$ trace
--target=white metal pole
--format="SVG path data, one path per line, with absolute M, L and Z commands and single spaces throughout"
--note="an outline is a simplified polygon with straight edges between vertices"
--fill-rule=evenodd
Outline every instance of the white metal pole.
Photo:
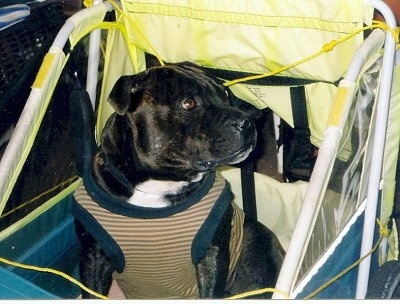
M 383 60 L 382 69 L 381 82 L 378 94 L 378 101 L 376 113 L 376 127 L 374 131 L 374 148 L 372 152 L 370 178 L 369 176 L 367 199 L 367 204 L 365 212 L 363 232 L 360 256 L 364 256 L 372 249 L 373 243 L 374 233 L 376 225 L 376 217 L 379 194 L 384 147 L 385 141 L 391 90 L 395 50 L 395 41 L 391 34 L 387 31 L 386 35 Z M 369 255 L 359 266 L 356 294 L 356 299 L 361 299 L 365 298 L 368 286 L 371 258 Z M 385 21 L 389 27 L 396 27 L 396 20 L 390 8 L 381 0 L 372 0 L 372 4 L 384 17 Z
M 100 59 L 100 54 L 101 32 L 100 28 L 92 31 L 90 35 L 89 49 L 88 62 L 87 74 L 86 89 L 89 95 L 92 105 L 93 109 L 95 108 L 97 87 L 98 75 L 98 70 Z M 94 0 L 92 5 L 97 5 L 103 2 L 103 0 Z

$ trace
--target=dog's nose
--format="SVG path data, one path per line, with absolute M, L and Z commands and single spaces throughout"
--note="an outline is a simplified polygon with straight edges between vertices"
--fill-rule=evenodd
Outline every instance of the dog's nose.
M 231 125 L 237 130 L 241 131 L 242 132 L 252 129 L 254 125 L 252 121 L 247 119 L 242 119 L 244 120 L 240 120 L 232 121 Z

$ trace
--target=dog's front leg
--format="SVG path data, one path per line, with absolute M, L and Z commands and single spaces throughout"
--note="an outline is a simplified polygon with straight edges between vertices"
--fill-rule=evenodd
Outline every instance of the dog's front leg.
M 196 265 L 198 285 L 199 289 L 199 294 L 200 298 L 222 298 L 224 295 L 225 286 L 227 275 L 228 269 L 224 266 L 225 262 L 221 256 L 220 250 L 221 249 L 215 246 L 211 246 L 207 251 L 207 255 L 201 262 Z
M 196 266 L 199 294 L 200 298 L 223 298 L 225 293 L 225 289 L 229 268 L 230 255 L 229 252 L 229 244 L 231 232 L 231 227 L 232 209 L 228 208 L 223 217 L 212 239 L 210 246 L 208 247 L 206 255 Z
M 88 250 L 83 250 L 80 265 L 80 270 L 81 282 L 87 287 L 92 290 L 105 296 L 107 296 L 109 292 L 112 282 L 112 275 L 114 268 L 108 258 L 104 254 L 101 249 L 96 247 L 93 247 Z M 87 299 L 97 299 L 97 297 L 89 293 L 82 289 L 82 298 Z
M 83 284 L 90 289 L 105 296 L 108 295 L 112 282 L 112 274 L 114 270 L 113 264 L 90 234 L 86 232 L 82 225 L 77 221 L 75 221 L 75 225 L 78 237 L 81 243 L 80 266 L 79 264 L 80 279 Z M 97 297 L 82 289 L 82 298 L 87 299 L 93 298 L 96 299 Z

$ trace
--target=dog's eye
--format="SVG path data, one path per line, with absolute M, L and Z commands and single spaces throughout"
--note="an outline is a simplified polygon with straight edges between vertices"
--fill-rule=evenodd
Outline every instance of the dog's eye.
M 190 99 L 186 99 L 182 101 L 181 105 L 183 109 L 187 110 L 191 110 L 195 108 L 196 106 L 197 105 L 195 100 L 188 98 Z

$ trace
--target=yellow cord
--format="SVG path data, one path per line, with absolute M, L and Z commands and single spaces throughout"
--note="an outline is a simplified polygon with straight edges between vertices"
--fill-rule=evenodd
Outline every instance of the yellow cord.
M 312 298 L 333 283 L 350 271 L 360 264 L 363 260 L 376 251 L 380 244 L 383 239 L 389 235 L 390 231 L 381 224 L 379 220 L 377 220 L 380 228 L 379 230 L 381 235 L 377 242 L 371 250 L 371 251 L 366 254 L 341 272 L 329 280 L 327 282 L 304 298 L 305 301 Z M 108 299 L 108 297 L 102 295 L 88 288 L 80 282 L 74 278 L 60 271 L 49 268 L 46 268 L 30 265 L 14 262 L 4 258 L 0 257 L 0 262 L 19 268 L 41 272 L 50 273 L 60 276 L 69 281 L 75 284 L 81 288 L 91 294 L 101 299 Z M 240 299 L 258 295 L 266 293 L 279 293 L 285 297 L 285 298 L 289 299 L 288 294 L 281 291 L 275 288 L 264 288 L 239 294 L 226 298 L 231 300 L 234 299 Z
M 16 267 L 28 270 L 30 270 L 47 273 L 51 273 L 59 276 L 75 284 L 80 287 L 80 288 L 97 297 L 103 299 L 108 299 L 108 297 L 102 295 L 90 289 L 85 286 L 80 282 L 74 278 L 60 271 L 49 268 L 46 268 L 30 265 L 20 263 L 11 261 L 5 258 L 0 257 L 0 262 Z
M 157 59 L 162 67 L 163 66 L 165 65 L 160 55 L 152 45 L 145 35 L 136 24 L 130 16 L 129 14 L 128 14 L 119 7 L 114 0 L 108 0 L 114 7 L 125 19 L 128 23 L 148 46 L 153 54 Z
M 364 260 L 369 256 L 373 254 L 378 248 L 383 239 L 389 236 L 390 232 L 390 230 L 383 225 L 379 219 L 377 219 L 377 223 L 379 227 L 379 230 L 380 236 L 378 240 L 371 250 L 371 251 L 365 254 L 365 255 L 338 274 L 329 280 L 324 284 L 311 293 L 303 299 L 306 300 L 311 299 L 323 290 L 336 281 L 346 274 L 357 266 Z
M 324 284 L 314 291 L 305 297 L 304 300 L 307 300 L 312 298 L 333 283 L 360 264 L 364 260 L 370 255 L 376 251 L 383 239 L 389 236 L 390 232 L 386 225 L 385 225 L 377 218 L 377 223 L 379 227 L 379 232 L 380 236 L 378 240 L 370 252 L 369 252 L 338 274 L 329 280 Z M 243 293 L 226 298 L 229 299 L 239 299 L 248 297 L 258 295 L 269 292 L 274 293 L 279 293 L 288 299 L 290 299 L 289 295 L 277 289 L 273 288 L 266 288 Z
M 379 238 L 377 242 L 370 252 L 369 252 L 338 274 L 329 280 L 324 284 L 304 298 L 304 300 L 307 300 L 312 298 L 322 291 L 330 285 L 339 279 L 357 266 L 366 258 L 374 252 L 378 247 L 383 239 L 384 238 Z
M 245 77 L 229 81 L 227 81 L 222 85 L 227 86 L 231 86 L 238 83 L 269 77 L 290 69 L 296 66 L 300 65 L 313 59 L 319 56 L 324 53 L 332 51 L 337 45 L 346 41 L 357 35 L 364 31 L 376 28 L 380 28 L 391 33 L 397 44 L 399 43 L 400 27 L 390 28 L 387 24 L 381 21 L 377 21 L 373 20 L 371 26 L 366 26 L 351 33 L 338 40 L 333 40 L 323 45 L 321 49 L 317 52 L 296 62 L 267 73 Z M 108 0 L 115 8 L 125 19 L 128 23 L 148 46 L 161 65 L 165 65 L 160 55 L 152 45 L 145 35 L 136 24 L 131 17 L 131 16 L 118 6 L 114 0 Z M 84 0 L 89 3 L 89 0 Z
M 43 192 L 27 201 L 8 211 L 0 215 L 0 219 L 4 218 L 17 211 L 29 205 L 30 204 L 35 202 L 42 197 L 49 194 L 54 191 L 64 187 L 71 184 L 79 178 L 78 176 L 74 176 L 66 180 Z
M 399 39 L 400 29 L 399 27 L 394 28 L 390 28 L 386 23 L 379 21 L 373 21 L 372 25 L 364 27 L 349 34 L 345 36 L 338 40 L 333 40 L 326 44 L 322 46 L 321 50 L 315 53 L 296 62 L 267 73 L 245 77 L 225 82 L 223 86 L 230 86 L 242 82 L 264 78 L 272 76 L 304 63 L 313 59 L 319 56 L 324 53 L 332 51 L 337 45 L 346 41 L 350 39 L 356 35 L 364 31 L 376 28 L 380 28 L 384 30 L 389 31 L 397 43 L 399 43 Z
M 389 237 L 390 233 L 390 231 L 387 227 L 387 223 L 386 225 L 382 223 L 380 219 L 378 219 L 376 220 L 379 227 L 379 233 L 380 237 L 384 238 Z
M 239 294 L 227 298 L 225 298 L 230 300 L 235 299 L 240 299 L 253 296 L 262 294 L 267 293 L 279 293 L 285 297 L 285 298 L 289 299 L 289 296 L 285 293 L 275 288 L 262 288 L 264 289 L 260 289 L 247 292 Z
M 242 82 L 263 78 L 275 75 L 313 59 L 324 53 L 329 52 L 340 43 L 344 42 L 358 34 L 366 30 L 377 28 L 380 28 L 390 32 L 398 45 L 399 41 L 400 27 L 390 28 L 386 23 L 379 21 L 373 21 L 372 26 L 367 26 L 352 33 L 338 40 L 334 40 L 322 46 L 321 50 L 305 58 L 294 63 L 278 69 L 274 71 L 258 75 L 251 76 L 225 82 L 224 85 L 229 86 Z M 107 299 L 109 298 L 93 291 L 74 278 L 60 271 L 49 268 L 44 268 L 36 266 L 23 264 L 11 261 L 0 257 L 0 262 L 11 265 L 12 266 L 35 271 L 51 273 L 62 277 L 77 285 L 84 290 L 97 297 L 103 299 Z M 362 261 L 376 250 L 381 242 L 389 233 L 387 229 L 379 222 L 380 230 L 380 238 L 371 251 L 337 275 L 331 279 L 319 288 L 304 298 L 306 299 L 310 299 L 341 277 L 361 263 Z M 131 17 L 127 14 L 116 4 L 114 0 L 108 0 L 115 8 L 127 21 L 141 38 L 149 47 L 162 66 L 164 63 L 159 54 L 151 44 L 143 33 L 133 21 Z M 257 290 L 239 294 L 226 299 L 237 299 L 261 294 L 269 292 L 277 292 L 289 298 L 287 294 L 274 288 L 266 288 Z M 89 0 L 85 0 L 83 4 L 87 7 L 93 6 L 93 1 Z

